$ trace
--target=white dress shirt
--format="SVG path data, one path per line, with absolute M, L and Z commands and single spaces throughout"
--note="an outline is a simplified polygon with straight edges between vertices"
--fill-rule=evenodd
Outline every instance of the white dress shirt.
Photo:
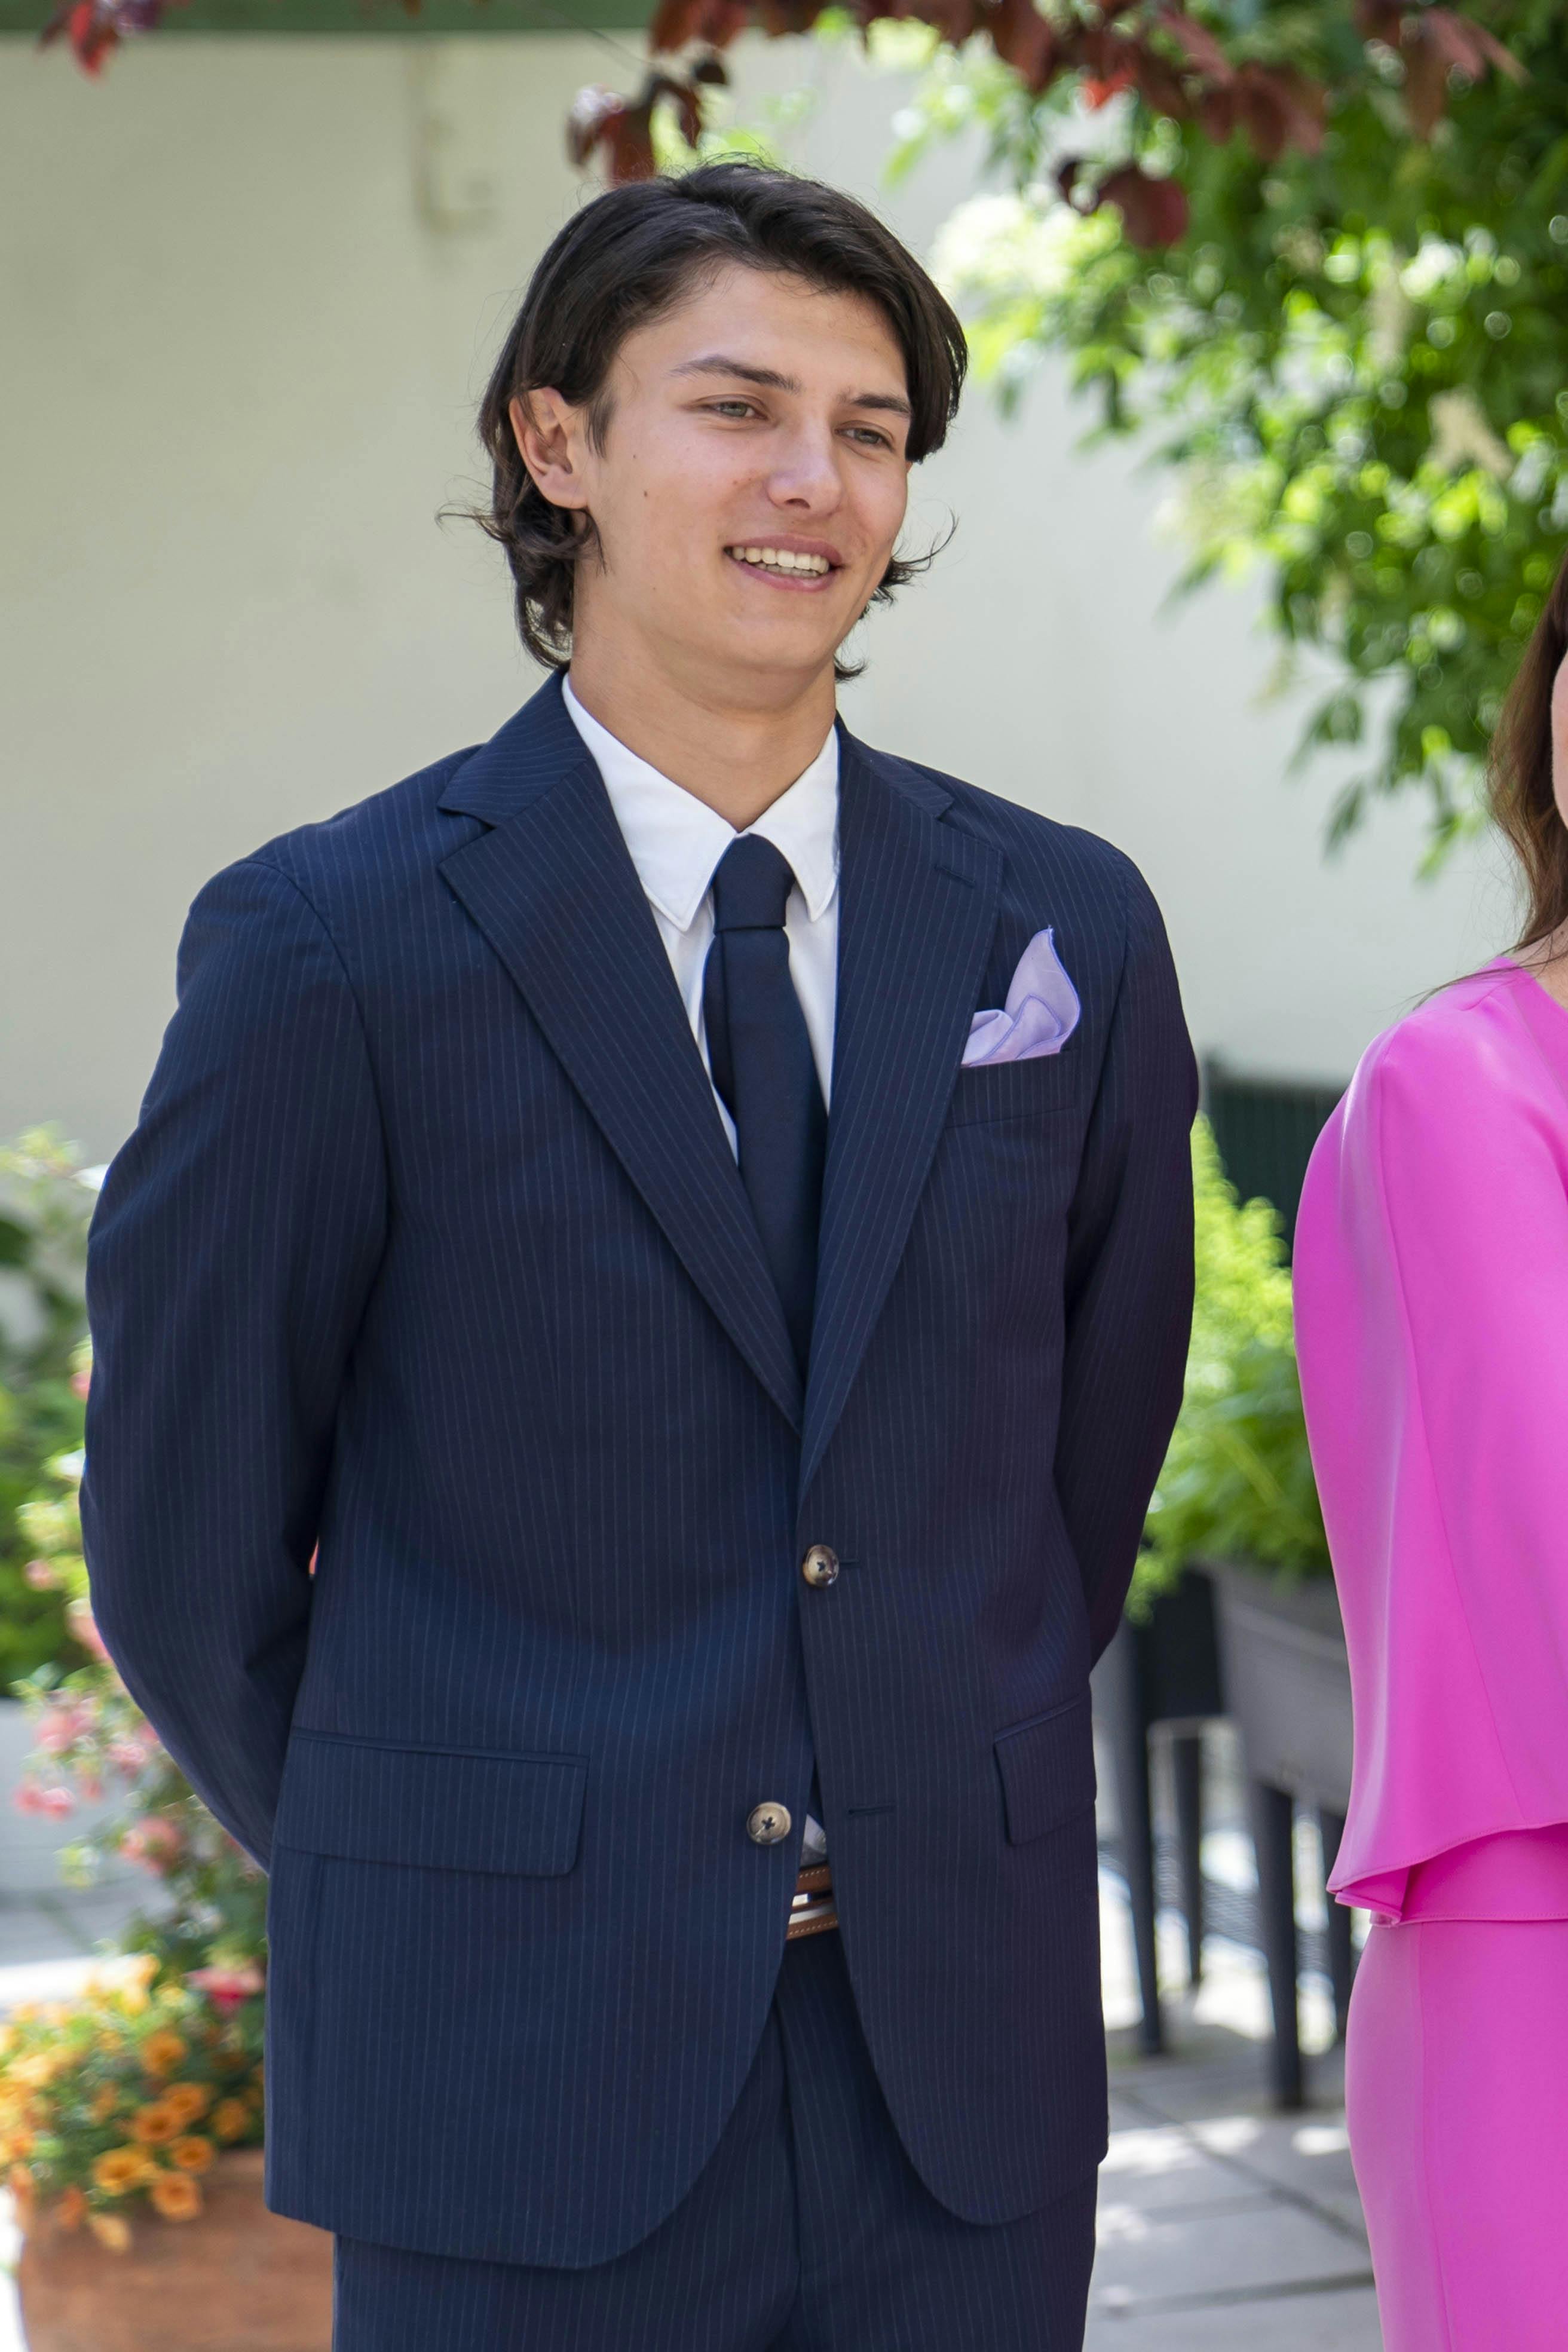
M 704 1066 L 711 1076 L 703 1011 L 703 973 L 714 928 L 710 887 L 713 871 L 738 832 L 716 812 L 633 752 L 583 708 L 567 678 L 563 683 L 564 705 L 598 769 L 670 962 Z M 804 1013 L 825 1102 L 829 1103 L 836 1004 L 838 912 L 838 743 L 832 729 L 820 752 L 800 777 L 746 830 L 768 840 L 786 857 L 796 879 L 784 910 L 791 974 Z M 821 1824 L 808 1812 L 803 1834 L 802 1864 L 825 1859 L 827 1843 Z M 732 1151 L 738 1151 L 734 1125 L 715 1087 L 714 1097 Z
M 738 833 L 720 814 L 638 757 L 586 711 L 566 678 L 563 694 L 567 710 L 601 773 L 616 819 L 658 926 L 700 1053 L 711 1077 L 703 1013 L 703 973 L 714 928 L 710 887 L 713 871 Z M 785 856 L 796 878 L 784 911 L 791 974 L 804 1014 L 825 1101 L 830 1103 L 837 980 L 838 911 L 838 742 L 832 729 L 816 760 L 746 830 L 766 839 Z M 715 1098 L 732 1150 L 737 1149 L 733 1123 L 715 1090 Z

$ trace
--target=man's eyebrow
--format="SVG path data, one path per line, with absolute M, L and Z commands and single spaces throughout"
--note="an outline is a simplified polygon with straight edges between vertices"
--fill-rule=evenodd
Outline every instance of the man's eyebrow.
M 683 362 L 672 372 L 677 376 L 720 375 L 792 394 L 798 394 L 803 388 L 799 381 L 776 370 L 759 366 L 716 352 Z M 909 418 L 912 413 L 910 403 L 903 397 L 889 394 L 865 393 L 848 395 L 849 405 L 858 408 L 894 414 Z

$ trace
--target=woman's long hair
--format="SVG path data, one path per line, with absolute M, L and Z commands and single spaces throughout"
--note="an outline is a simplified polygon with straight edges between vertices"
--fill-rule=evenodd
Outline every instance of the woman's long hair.
M 1516 948 L 1521 951 L 1545 944 L 1568 925 L 1568 825 L 1554 796 L 1552 707 L 1554 681 L 1568 652 L 1568 560 L 1566 556 L 1526 648 L 1492 737 L 1487 789 L 1491 815 L 1516 855 L 1525 885 L 1526 917 Z

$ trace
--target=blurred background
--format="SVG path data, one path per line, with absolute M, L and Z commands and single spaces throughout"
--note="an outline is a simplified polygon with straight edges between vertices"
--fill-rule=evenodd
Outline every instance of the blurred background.
M 226 862 L 492 731 L 539 682 L 515 641 L 501 558 L 453 509 L 484 492 L 471 419 L 489 363 L 538 253 L 605 175 L 756 151 L 855 189 L 933 265 L 970 320 L 977 369 L 950 446 L 915 475 L 908 541 L 952 543 L 856 640 L 868 666 L 842 699 L 856 731 L 1117 842 L 1163 904 L 1205 1076 L 1207 1246 L 1246 1260 L 1253 1304 L 1201 1310 L 1179 1490 L 1167 1479 L 1136 1614 L 1100 1676 L 1108 2017 L 1120 2065 L 1094 2343 L 1373 2347 L 1376 2323 L 1338 2108 L 1337 2044 L 1354 1941 L 1321 1899 L 1348 1771 L 1348 1691 L 1293 1383 L 1287 1265 L 1296 1195 L 1313 1138 L 1370 1039 L 1426 991 L 1501 950 L 1513 936 L 1510 883 L 1478 820 L 1480 762 L 1500 698 L 1568 534 L 1563 256 L 1568 246 L 1568 43 L 1547 0 L 1121 5 L 952 0 L 870 24 L 798 1 L 665 0 L 658 75 L 638 0 L 428 0 L 418 13 L 353 0 L 75 0 L 42 52 L 34 0 L 0 0 L 0 1136 L 21 1138 L 0 1167 L 0 1675 L 26 1703 L 0 1702 L 7 1774 L 26 1809 L 0 1837 L 0 1996 L 79 1995 L 100 1939 L 141 1948 L 178 1996 L 216 1969 L 241 2022 L 261 1958 L 257 1891 L 217 1846 L 94 1647 L 73 1511 L 84 1391 L 79 1257 L 93 1176 L 131 1129 L 173 1002 L 174 951 L 190 898 Z M 124 2197 L 96 2183 L 97 2142 L 39 2175 L 16 2140 L 18 2198 L 81 2196 L 79 2248 L 112 2252 Z M 1262 1469 L 1229 1485 L 1204 1413 L 1224 1396 Z M 150 1872 L 163 1909 L 126 1926 Z

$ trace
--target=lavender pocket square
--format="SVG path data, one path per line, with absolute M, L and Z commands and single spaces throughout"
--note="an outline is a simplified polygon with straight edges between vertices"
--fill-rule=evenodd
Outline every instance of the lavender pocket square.
M 1079 1022 L 1081 1008 L 1078 993 L 1055 951 L 1052 929 L 1037 932 L 1023 953 L 1009 988 L 1005 1009 L 976 1012 L 962 1059 L 963 1067 L 987 1066 L 1057 1055 Z

